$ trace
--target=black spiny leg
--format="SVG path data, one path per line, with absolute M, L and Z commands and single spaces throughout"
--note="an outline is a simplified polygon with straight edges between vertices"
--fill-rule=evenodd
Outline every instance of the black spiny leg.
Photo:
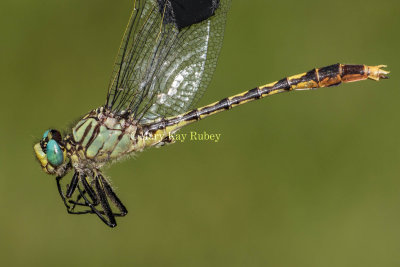
M 103 183 L 105 191 L 107 195 L 110 199 L 120 211 L 119 215 L 114 213 L 115 216 L 125 216 L 128 212 L 126 208 L 117 196 L 113 190 L 111 186 L 105 178 L 100 174 L 98 175 Z
M 63 192 L 61 187 L 61 183 L 60 182 L 63 177 L 64 176 L 57 176 L 56 179 L 57 186 L 59 194 L 63 201 L 65 206 L 66 206 L 67 210 L 71 209 L 70 208 L 70 207 L 67 203 L 66 198 Z M 73 177 L 72 180 L 74 180 L 75 176 L 79 175 L 77 174 L 79 173 L 75 172 Z
M 95 177 L 95 187 L 102 207 L 104 212 L 104 216 L 97 210 L 93 207 L 91 206 L 92 209 L 104 223 L 111 227 L 115 227 L 117 225 L 116 222 L 114 215 L 107 200 L 107 198 L 106 194 L 104 190 L 104 186 L 103 182 L 100 177 L 97 174 Z M 106 216 L 107 218 L 104 217 Z
M 81 188 L 78 185 L 78 189 L 82 197 L 85 201 L 87 206 L 91 208 L 91 210 L 87 212 L 89 213 L 93 213 L 97 215 L 104 223 L 111 227 L 115 227 L 116 226 L 115 217 L 114 220 L 114 224 L 111 220 L 111 218 L 109 222 L 104 216 L 104 212 L 102 211 L 97 210 L 95 206 L 91 203 L 90 202 L 83 192 Z
M 56 177 L 56 182 L 59 194 L 63 201 L 65 206 L 66 206 L 67 210 L 70 208 L 66 201 L 66 197 L 65 197 L 63 192 L 62 191 L 61 185 L 60 182 L 63 177 L 72 169 L 72 166 L 70 162 L 63 168 L 62 174 Z M 77 176 L 77 174 L 75 171 L 74 178 L 76 174 Z
M 86 191 L 93 202 L 93 203 L 95 206 L 99 204 L 99 200 L 98 196 L 97 196 L 95 191 L 91 185 L 90 186 L 86 178 L 88 177 L 84 177 L 82 180 L 82 184 L 85 190 Z
M 127 209 L 116 195 L 108 181 L 103 177 L 101 173 L 97 173 L 92 183 L 89 183 L 86 175 L 75 172 L 67 189 L 65 195 L 61 186 L 62 175 L 56 178 L 58 191 L 66 207 L 69 214 L 95 214 L 106 224 L 111 227 L 115 227 L 117 224 L 115 218 L 117 216 L 125 216 L 127 213 Z M 117 208 L 120 212 L 114 214 L 106 197 L 108 197 Z M 76 206 L 80 206 L 87 207 L 87 210 L 75 211 Z M 70 199 L 73 195 L 77 188 L 79 193 L 74 201 Z M 97 207 L 100 203 L 101 209 Z M 83 199 L 83 203 L 79 201 Z M 83 186 L 83 189 L 80 187 Z
M 115 219 L 114 215 L 109 204 L 107 200 L 106 194 L 103 188 L 104 187 L 102 182 L 98 176 L 97 175 L 94 179 L 97 196 L 99 200 L 102 207 L 103 211 L 97 210 L 95 206 L 89 200 L 84 193 L 84 191 L 78 185 L 77 187 L 79 191 L 80 195 L 85 201 L 85 202 L 84 206 L 88 206 L 91 210 L 86 212 L 89 213 L 93 213 L 97 215 L 105 224 L 111 227 L 115 227 L 117 225 Z M 82 204 L 81 203 L 75 203 L 73 204 L 80 205 Z
M 61 199 L 62 197 L 63 202 L 67 209 L 67 212 L 70 214 L 84 214 L 91 213 L 91 210 L 75 212 L 71 206 L 69 206 L 66 200 L 66 197 L 63 192 L 61 187 L 61 183 L 60 182 L 63 177 L 64 176 L 57 176 L 56 179 L 57 186 Z M 71 181 L 71 186 L 68 188 L 72 188 L 73 187 L 72 185 L 74 182 L 74 180 L 79 178 L 79 173 L 77 172 L 75 172 Z M 76 189 L 76 185 L 74 190 L 71 189 L 72 193 Z
M 71 200 L 67 201 L 70 203 L 74 205 L 72 209 L 76 206 L 76 205 L 89 207 L 88 203 L 85 201 L 84 203 L 80 203 L 79 200 L 87 193 L 92 201 L 91 203 L 93 206 L 97 206 L 99 204 L 99 200 L 93 188 L 89 184 L 87 180 L 87 176 L 85 176 L 80 178 L 80 180 L 84 188 L 84 190 L 80 190 L 80 194 L 77 197 L 75 201 Z
M 74 210 L 76 206 L 84 206 L 88 207 L 89 206 L 85 203 L 87 202 L 82 203 L 78 202 L 82 199 L 82 195 L 85 195 L 86 193 L 86 191 L 84 190 L 79 190 L 81 189 L 77 190 L 80 192 L 82 191 L 82 193 L 79 193 L 76 198 L 75 200 L 68 200 L 68 204 L 69 203 L 73 205 L 71 209 L 72 210 Z M 79 188 L 79 185 L 78 186 Z
M 65 197 L 67 198 L 71 198 L 72 195 L 76 189 L 77 186 L 79 181 L 79 174 L 76 172 L 75 172 L 72 179 L 71 180 L 70 184 L 67 190 L 66 195 Z

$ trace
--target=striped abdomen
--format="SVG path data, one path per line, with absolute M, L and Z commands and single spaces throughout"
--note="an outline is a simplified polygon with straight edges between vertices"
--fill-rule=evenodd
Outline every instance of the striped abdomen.
M 382 69 L 385 65 L 376 66 L 335 64 L 330 66 L 312 70 L 308 72 L 288 77 L 272 83 L 257 87 L 251 90 L 223 99 L 220 101 L 186 113 L 178 116 L 165 119 L 152 123 L 148 124 L 143 127 L 145 133 L 151 133 L 153 134 L 174 132 L 186 125 L 214 114 L 251 101 L 275 94 L 295 90 L 306 90 L 323 87 L 337 86 L 342 83 L 352 82 L 369 79 L 375 80 L 386 79 L 389 72 Z

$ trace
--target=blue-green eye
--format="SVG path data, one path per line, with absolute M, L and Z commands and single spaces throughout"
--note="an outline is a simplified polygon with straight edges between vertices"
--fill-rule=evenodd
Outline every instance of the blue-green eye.
M 47 144 L 47 149 L 46 147 L 47 153 L 46 151 L 47 158 L 51 165 L 56 166 L 58 166 L 62 164 L 64 159 L 63 151 L 55 140 L 50 140 Z
M 43 139 L 45 139 L 48 135 L 50 131 L 51 130 L 49 130 L 45 131 L 45 133 L 43 135 Z

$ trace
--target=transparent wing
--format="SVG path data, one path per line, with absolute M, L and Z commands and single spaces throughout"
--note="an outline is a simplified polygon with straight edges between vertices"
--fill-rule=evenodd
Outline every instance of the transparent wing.
M 118 115 L 131 115 L 136 119 L 145 121 L 175 115 L 188 110 L 201 96 L 211 79 L 216 66 L 217 60 L 222 43 L 227 11 L 230 5 L 230 0 L 220 0 L 214 15 L 208 19 L 184 28 L 180 29 L 173 23 L 167 23 L 170 19 L 159 2 L 170 2 L 159 0 L 135 0 L 134 8 L 119 50 L 108 90 L 106 107 Z

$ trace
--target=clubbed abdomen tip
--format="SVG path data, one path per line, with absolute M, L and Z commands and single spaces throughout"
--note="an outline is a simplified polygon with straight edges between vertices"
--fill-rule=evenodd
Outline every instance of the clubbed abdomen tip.
M 391 72 L 389 71 L 382 69 L 387 67 L 387 65 L 379 65 L 377 66 L 367 66 L 368 70 L 368 78 L 374 80 L 378 81 L 381 79 L 387 79 L 390 77 L 386 76 Z

